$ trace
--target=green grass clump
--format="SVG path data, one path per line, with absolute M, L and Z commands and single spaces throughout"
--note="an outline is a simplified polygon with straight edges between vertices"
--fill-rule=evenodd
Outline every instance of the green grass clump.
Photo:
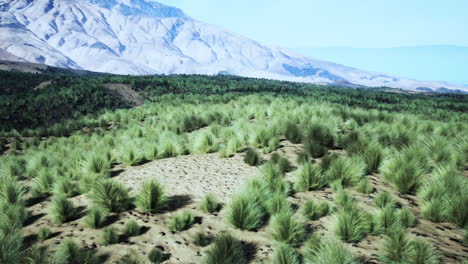
M 67 239 L 62 242 L 57 248 L 53 256 L 54 262 L 51 263 L 55 263 L 71 264 L 78 263 L 86 263 L 95 264 L 99 263 L 99 259 L 90 251 L 80 248 L 78 244 L 71 239 Z
M 52 193 L 52 189 L 55 182 L 55 176 L 53 172 L 48 170 L 49 169 L 42 169 L 36 172 L 37 176 L 33 179 L 31 189 L 35 197 L 47 197 L 51 195 Z
M 369 173 L 377 172 L 383 158 L 383 150 L 380 144 L 373 142 L 370 143 L 363 146 L 358 150 L 357 155 L 363 160 L 366 165 L 366 172 Z
M 333 263 L 348 264 L 357 264 L 362 263 L 354 257 L 351 252 L 345 249 L 341 243 L 337 241 L 329 240 L 323 240 L 321 241 L 314 241 L 314 243 L 306 243 L 305 250 L 305 263 L 309 264 L 329 264 Z
M 4 222 L 0 222 L 0 263 L 21 263 L 22 252 L 23 240 L 23 236 L 20 230 L 15 228 L 14 230 L 10 230 L 2 225 L 9 224 Z M 0 214 L 0 220 L 3 220 L 1 216 Z
M 148 257 L 148 259 L 150 263 L 155 264 L 159 264 L 166 260 L 166 254 L 160 249 L 156 247 L 155 247 L 149 252 Z
M 440 259 L 433 246 L 428 242 L 422 239 L 413 239 L 410 244 L 411 248 L 411 252 L 408 258 L 408 263 L 421 264 L 438 264 L 440 263 Z
M 221 207 L 221 205 L 218 201 L 214 195 L 210 194 L 206 195 L 205 195 L 201 202 L 199 206 L 200 210 L 206 213 L 213 213 L 219 211 Z
M 399 192 L 403 193 L 414 194 L 422 184 L 423 177 L 425 172 L 420 162 L 420 158 L 406 152 L 401 152 L 394 155 L 383 162 L 381 168 L 380 166 L 380 171 L 386 180 L 393 184 Z
M 194 224 L 195 220 L 194 215 L 189 212 L 186 211 L 179 215 L 175 215 L 170 219 L 169 226 L 169 230 L 173 232 L 178 232 L 183 231 L 188 229 Z
M 54 222 L 57 224 L 61 224 L 71 220 L 75 218 L 77 215 L 77 209 L 71 200 L 70 200 L 63 196 L 57 196 L 52 199 L 50 206 L 50 213 Z
M 312 200 L 309 200 L 305 201 L 301 209 L 301 213 L 306 219 L 311 220 L 317 220 L 324 216 L 328 214 L 330 210 L 330 206 L 327 202 L 323 202 L 319 204 L 316 203 Z
M 335 235 L 341 240 L 348 243 L 360 241 L 370 230 L 370 225 L 368 219 L 356 208 L 350 208 L 352 209 L 339 210 L 336 214 L 332 224 Z
M 271 257 L 270 263 L 275 264 L 301 264 L 300 259 L 298 254 L 294 248 L 289 245 L 282 243 L 278 243 L 274 249 L 273 254 Z
M 202 247 L 205 247 L 209 245 L 213 242 L 213 237 L 209 235 L 206 234 L 206 232 L 199 231 L 193 235 L 192 240 L 194 245 Z
M 84 173 L 97 175 L 102 176 L 109 176 L 111 166 L 107 159 L 104 158 L 103 155 L 95 154 L 90 157 L 90 158 L 83 162 L 83 165 Z
M 296 181 L 294 187 L 295 190 L 298 191 L 303 192 L 311 190 L 315 190 L 323 188 L 327 183 L 327 181 L 320 167 L 316 165 L 314 165 L 310 162 L 306 162 L 301 164 L 301 165 L 296 173 Z
M 253 193 L 241 193 L 233 198 L 227 209 L 226 216 L 227 221 L 233 226 L 242 230 L 252 230 L 257 228 L 263 224 L 266 214 L 264 206 Z
M 271 163 L 276 164 L 281 172 L 284 173 L 289 172 L 292 168 L 292 166 L 290 162 L 287 158 L 283 157 L 276 152 L 274 153 L 273 153 L 270 159 Z
M 117 243 L 119 242 L 119 236 L 115 228 L 111 227 L 107 227 L 103 229 L 101 235 L 101 244 L 105 246 Z
M 218 147 L 218 145 L 216 142 L 215 136 L 213 134 L 209 133 L 202 133 L 196 138 L 194 148 L 196 153 L 211 153 L 217 151 Z
M 365 173 L 365 164 L 360 159 L 356 158 L 337 158 L 332 160 L 330 166 L 327 171 L 326 174 L 329 182 L 333 182 L 337 181 L 340 182 L 343 187 L 353 186 L 359 182 Z
M 38 230 L 37 237 L 39 241 L 42 241 L 47 240 L 52 235 L 52 231 L 48 228 L 46 227 L 42 227 Z
M 227 233 L 223 233 L 218 236 L 212 246 L 206 251 L 205 256 L 202 262 L 204 264 L 247 264 L 248 262 L 242 243 L 238 239 L 234 238 L 231 234 Z
M 361 193 L 365 194 L 369 194 L 373 192 L 374 191 L 374 187 L 373 186 L 367 178 L 362 178 L 364 179 L 361 179 L 356 187 L 356 190 Z
M 109 179 L 97 181 L 88 196 L 92 201 L 96 205 L 108 210 L 111 212 L 118 212 L 123 211 L 127 209 L 130 201 L 129 192 L 127 188 L 122 184 Z
M 405 208 L 398 210 L 398 212 L 396 214 L 397 220 L 402 227 L 409 228 L 415 227 L 417 224 L 417 219 L 415 215 L 410 212 L 407 208 Z
M 328 148 L 333 147 L 335 140 L 334 133 L 330 127 L 317 122 L 313 122 L 313 123 L 306 124 L 304 127 L 303 138 L 303 142 L 313 142 L 317 144 Z
M 107 210 L 96 206 L 94 206 L 89 209 L 86 216 L 84 218 L 84 223 L 86 227 L 96 229 L 101 228 L 104 224 L 107 218 L 108 214 Z
M 13 178 L 6 177 L 2 178 L 0 176 L 0 202 L 3 203 L 12 204 L 16 204 L 20 205 L 24 204 L 24 200 L 23 195 L 25 194 L 25 190 L 17 180 Z
M 151 180 L 143 183 L 143 184 L 136 197 L 136 201 L 135 203 L 138 209 L 143 212 L 148 213 L 155 213 L 162 212 L 167 206 L 168 199 L 167 198 L 164 191 L 164 187 L 156 180 Z
M 384 240 L 384 244 L 382 249 L 380 252 L 380 260 L 384 263 L 406 263 L 409 259 L 412 253 L 411 246 L 411 241 L 407 234 L 405 230 L 397 228 L 387 234 Z
M 256 166 L 260 161 L 260 157 L 258 153 L 254 149 L 249 148 L 246 152 L 244 158 L 244 162 L 250 165 L 251 166 Z
M 387 232 L 399 226 L 400 222 L 398 220 L 398 216 L 397 211 L 394 207 L 390 206 L 387 206 L 382 208 L 376 213 L 375 218 L 375 229 L 380 232 Z
M 267 211 L 270 216 L 283 212 L 293 212 L 292 206 L 291 204 L 283 194 L 275 193 L 268 199 L 266 203 L 266 207 Z
M 125 255 L 120 258 L 119 261 L 116 262 L 116 264 L 144 264 L 145 262 L 142 257 L 138 254 L 138 252 L 134 250 L 130 250 L 130 252 L 125 254 Z
M 120 159 L 123 164 L 130 166 L 138 165 L 139 164 L 143 161 L 143 157 L 140 156 L 138 152 L 134 149 L 134 147 L 129 145 L 125 147 L 121 150 Z
M 306 229 L 304 224 L 298 221 L 292 213 L 288 212 L 281 212 L 272 216 L 270 220 L 268 231 L 271 238 L 279 242 L 282 242 L 292 246 L 297 246 L 305 240 L 306 234 Z
M 39 246 L 36 244 L 26 250 L 23 254 L 24 254 L 23 259 L 23 263 L 34 264 L 52 264 L 54 260 L 50 257 L 50 253 L 47 247 L 45 246 Z
M 383 192 L 379 192 L 374 199 L 374 203 L 378 208 L 391 207 L 396 207 L 397 203 L 395 197 L 390 193 L 386 191 L 381 191 Z
M 327 147 L 323 146 L 320 142 L 314 141 L 310 141 L 312 142 L 306 142 L 303 147 L 303 152 L 307 154 L 309 156 L 313 158 L 320 158 L 326 155 L 328 151 Z
M 442 222 L 446 220 L 447 218 L 447 210 L 445 201 L 432 199 L 428 201 L 424 201 L 421 206 L 421 210 L 423 217 L 434 222 Z
M 137 236 L 141 234 L 141 228 L 135 220 L 131 220 L 127 222 L 124 227 L 124 231 L 123 234 L 128 237 L 132 237 Z
M 298 125 L 294 123 L 290 122 L 288 122 L 285 127 L 285 138 L 291 142 L 295 144 L 297 144 L 301 142 L 302 138 L 300 129 Z
M 76 183 L 71 179 L 67 177 L 66 177 L 59 179 L 55 182 L 53 186 L 52 191 L 54 195 L 62 195 L 66 197 L 72 197 L 78 194 L 78 189 Z
M 355 198 L 351 196 L 348 192 L 343 189 L 338 189 L 335 193 L 333 197 L 334 202 L 338 205 L 345 209 L 356 208 L 357 206 L 357 202 Z

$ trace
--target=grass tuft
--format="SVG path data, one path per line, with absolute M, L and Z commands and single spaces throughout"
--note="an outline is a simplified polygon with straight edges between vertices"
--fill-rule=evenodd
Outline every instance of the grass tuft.
M 48 239 L 52 235 L 52 231 L 49 228 L 45 227 L 41 227 L 38 232 L 37 235 L 38 240 L 40 241 L 44 241 Z
M 77 216 L 77 209 L 71 200 L 70 200 L 63 196 L 57 196 L 52 199 L 50 207 L 50 213 L 54 222 L 57 224 L 62 224 L 73 219 Z
M 336 182 L 336 181 L 340 182 L 343 187 L 353 186 L 361 180 L 365 173 L 365 164 L 358 158 L 344 158 L 340 157 L 342 158 L 337 158 L 331 161 L 330 166 L 326 173 L 329 182 Z
M 263 224 L 266 213 L 265 210 L 264 205 L 260 203 L 255 195 L 251 193 L 241 193 L 233 198 L 227 209 L 226 216 L 228 223 L 239 229 L 244 230 L 252 230 L 257 228 Z
M 299 222 L 293 214 L 289 212 L 279 212 L 271 217 L 269 225 L 269 233 L 272 239 L 276 240 L 276 241 L 285 243 L 292 246 L 297 246 L 305 240 L 306 236 L 306 231 L 305 227 L 303 223 Z
M 127 222 L 124 227 L 124 231 L 123 234 L 128 237 L 132 237 L 137 236 L 141 234 L 141 228 L 135 220 L 131 220 Z
M 305 201 L 301 209 L 301 212 L 304 217 L 309 220 L 317 220 L 324 216 L 328 214 L 330 210 L 330 206 L 327 202 L 323 202 L 319 204 L 317 204 L 312 200 L 309 200 Z
M 128 190 L 123 184 L 113 181 L 109 179 L 97 181 L 91 191 L 88 195 L 95 205 L 99 206 L 112 212 L 119 212 L 123 211 L 127 209 L 130 201 Z
M 101 235 L 101 244 L 105 246 L 117 243 L 119 242 L 119 236 L 115 228 L 111 227 L 107 227 L 103 229 Z
M 383 192 L 379 192 L 374 199 L 374 203 L 378 208 L 391 207 L 396 207 L 397 203 L 395 197 L 390 193 L 386 191 L 381 191 Z
M 339 210 L 336 214 L 332 224 L 335 235 L 341 240 L 348 243 L 360 241 L 369 231 L 369 224 L 368 220 L 364 215 L 360 213 L 359 209 L 355 208 L 344 210 Z
M 303 192 L 311 190 L 315 190 L 323 188 L 327 183 L 326 179 L 323 174 L 321 169 L 318 165 L 314 165 L 310 162 L 304 162 L 300 167 L 296 173 L 296 181 L 294 187 L 295 191 Z
M 228 233 L 223 233 L 218 236 L 213 244 L 206 252 L 205 258 L 203 259 L 202 264 L 247 264 L 248 262 L 244 250 L 242 243 L 238 240 Z
M 301 264 L 300 259 L 298 254 L 294 248 L 289 245 L 282 243 L 278 243 L 275 248 L 271 257 L 270 263 L 275 264 Z
M 137 195 L 135 204 L 140 211 L 147 213 L 155 213 L 162 212 L 167 206 L 168 199 L 165 194 L 163 186 L 159 182 L 155 180 L 151 180 L 143 183 L 143 184 Z
M 84 223 L 86 227 L 96 229 L 101 228 L 104 224 L 106 220 L 108 214 L 107 210 L 99 207 L 94 206 L 89 209 L 84 219 Z
M 183 231 L 188 229 L 194 224 L 195 220 L 195 219 L 192 213 L 186 211 L 179 215 L 175 215 L 170 219 L 169 224 L 169 230 L 173 232 L 178 232 Z
M 199 207 L 201 211 L 205 212 L 206 213 L 213 213 L 219 211 L 221 207 L 221 205 L 213 194 L 209 194 L 205 196 L 204 197 L 200 203 Z
M 248 148 L 245 154 L 244 158 L 244 162 L 250 165 L 251 166 L 256 166 L 260 161 L 260 157 L 258 153 L 254 149 Z

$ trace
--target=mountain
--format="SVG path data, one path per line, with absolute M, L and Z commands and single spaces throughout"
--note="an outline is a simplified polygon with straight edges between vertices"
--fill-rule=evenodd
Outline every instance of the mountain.
M 414 90 L 418 89 L 433 90 L 442 89 L 459 90 L 468 92 L 468 87 L 439 82 L 417 81 L 383 74 L 364 71 L 334 63 L 308 57 L 276 47 L 271 47 L 192 18 L 179 9 L 148 0 L 0 0 L 0 49 L 29 62 L 73 69 L 83 69 L 91 71 L 138 75 L 155 74 L 225 74 L 293 81 L 355 86 L 384 86 Z

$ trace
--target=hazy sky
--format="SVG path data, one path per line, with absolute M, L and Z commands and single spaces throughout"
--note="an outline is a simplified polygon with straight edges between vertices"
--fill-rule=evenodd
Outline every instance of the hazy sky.
M 286 47 L 325 47 L 336 46 L 377 48 L 422 45 L 445 44 L 468 46 L 468 0 L 237 0 L 233 1 L 219 0 L 160 0 L 159 2 L 181 8 L 191 16 L 199 20 L 224 27 L 229 30 L 268 44 L 274 44 Z

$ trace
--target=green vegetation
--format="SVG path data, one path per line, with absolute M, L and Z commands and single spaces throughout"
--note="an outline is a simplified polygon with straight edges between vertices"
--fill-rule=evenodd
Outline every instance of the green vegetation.
M 304 192 L 306 191 L 320 189 L 324 187 L 328 183 L 322 172 L 321 168 L 317 165 L 313 165 L 309 162 L 303 162 L 300 167 L 296 173 L 296 181 L 294 187 L 296 191 Z
M 205 195 L 201 202 L 199 206 L 202 211 L 206 213 L 213 213 L 220 210 L 221 206 L 221 205 L 218 201 L 213 195 L 209 194 L 207 195 Z
M 192 239 L 193 239 L 193 244 L 197 246 L 204 247 L 208 246 L 209 245 L 213 242 L 213 237 L 209 235 L 208 235 L 204 232 L 200 231 L 196 233 L 195 233 Z
M 245 255 L 243 246 L 241 242 L 230 234 L 228 233 L 221 233 L 216 239 L 212 246 L 206 251 L 206 255 L 202 262 L 204 264 L 247 264 L 248 261 Z
M 290 246 L 286 244 L 280 243 L 278 243 L 274 250 L 270 263 L 275 264 L 301 264 L 300 259 L 295 249 Z
M 136 197 L 136 201 L 135 203 L 138 209 L 143 212 L 150 213 L 155 213 L 162 212 L 167 206 L 168 199 L 165 194 L 163 186 L 159 182 L 155 180 L 149 180 L 151 181 L 144 182 Z
M 306 200 L 302 206 L 301 211 L 302 215 L 308 220 L 317 220 L 324 216 L 325 216 L 329 213 L 330 209 L 330 204 L 329 206 L 328 202 L 323 202 L 319 204 L 316 203 L 312 200 Z
M 305 252 L 304 256 L 306 264 L 327 264 L 332 263 L 353 264 L 357 264 L 361 263 L 347 250 L 343 246 L 340 242 L 331 240 L 324 240 L 320 239 L 320 240 L 311 241 L 305 245 Z
M 77 216 L 77 209 L 71 200 L 67 199 L 68 198 L 61 196 L 57 196 L 59 197 L 54 197 L 51 202 L 50 209 L 50 216 L 51 214 L 53 220 L 56 224 L 60 224 L 64 223 L 73 219 Z
M 306 232 L 305 225 L 299 221 L 297 219 L 292 213 L 288 212 L 280 212 L 272 216 L 269 225 L 269 233 L 270 237 L 276 241 L 285 243 L 292 246 L 296 246 L 303 242 L 306 236 Z
M 226 215 L 226 220 L 233 226 L 242 230 L 252 230 L 257 228 L 264 223 L 264 218 L 266 214 L 264 206 L 257 198 L 255 194 L 249 193 L 243 193 L 234 197 L 230 204 L 228 205 Z
M 114 227 L 107 227 L 103 229 L 101 235 L 101 244 L 105 246 L 117 243 L 119 240 L 119 235 Z
M 378 208 L 391 207 L 395 207 L 397 203 L 395 197 L 390 193 L 386 191 L 381 191 L 383 192 L 379 192 L 374 199 L 374 203 Z
M 116 182 L 112 180 L 102 180 L 96 182 L 95 186 L 94 186 L 89 194 L 89 198 L 92 200 L 95 205 L 100 206 L 112 212 L 117 212 L 126 210 L 129 204 L 129 197 L 128 190 L 123 184 Z
M 37 234 L 38 240 L 41 241 L 47 240 L 50 236 L 51 236 L 52 232 L 49 228 L 45 227 L 41 227 L 43 228 L 40 228 Z
M 166 256 L 162 250 L 156 247 L 150 251 L 148 255 L 148 259 L 150 262 L 151 263 L 155 264 L 159 264 L 163 262 L 165 260 Z
M 254 149 L 248 148 L 246 152 L 244 158 L 244 162 L 250 165 L 251 166 L 256 166 L 260 161 L 260 155 Z
M 106 209 L 103 209 L 99 207 L 94 206 L 88 210 L 87 214 L 84 219 L 84 223 L 86 227 L 96 229 L 101 228 L 104 224 L 106 220 L 108 213 Z
M 141 234 L 141 228 L 135 220 L 131 220 L 127 222 L 124 227 L 124 231 L 123 234 L 128 237 L 130 237 L 137 236 Z
M 169 223 L 169 230 L 173 232 L 178 232 L 183 231 L 188 229 L 195 223 L 195 219 L 192 213 L 186 211 L 182 213 L 181 214 L 172 216 Z
M 333 224 L 333 230 L 336 236 L 343 241 L 348 243 L 360 241 L 369 231 L 370 227 L 368 218 L 362 214 L 360 210 L 356 208 L 345 208 L 338 211 L 335 216 Z

